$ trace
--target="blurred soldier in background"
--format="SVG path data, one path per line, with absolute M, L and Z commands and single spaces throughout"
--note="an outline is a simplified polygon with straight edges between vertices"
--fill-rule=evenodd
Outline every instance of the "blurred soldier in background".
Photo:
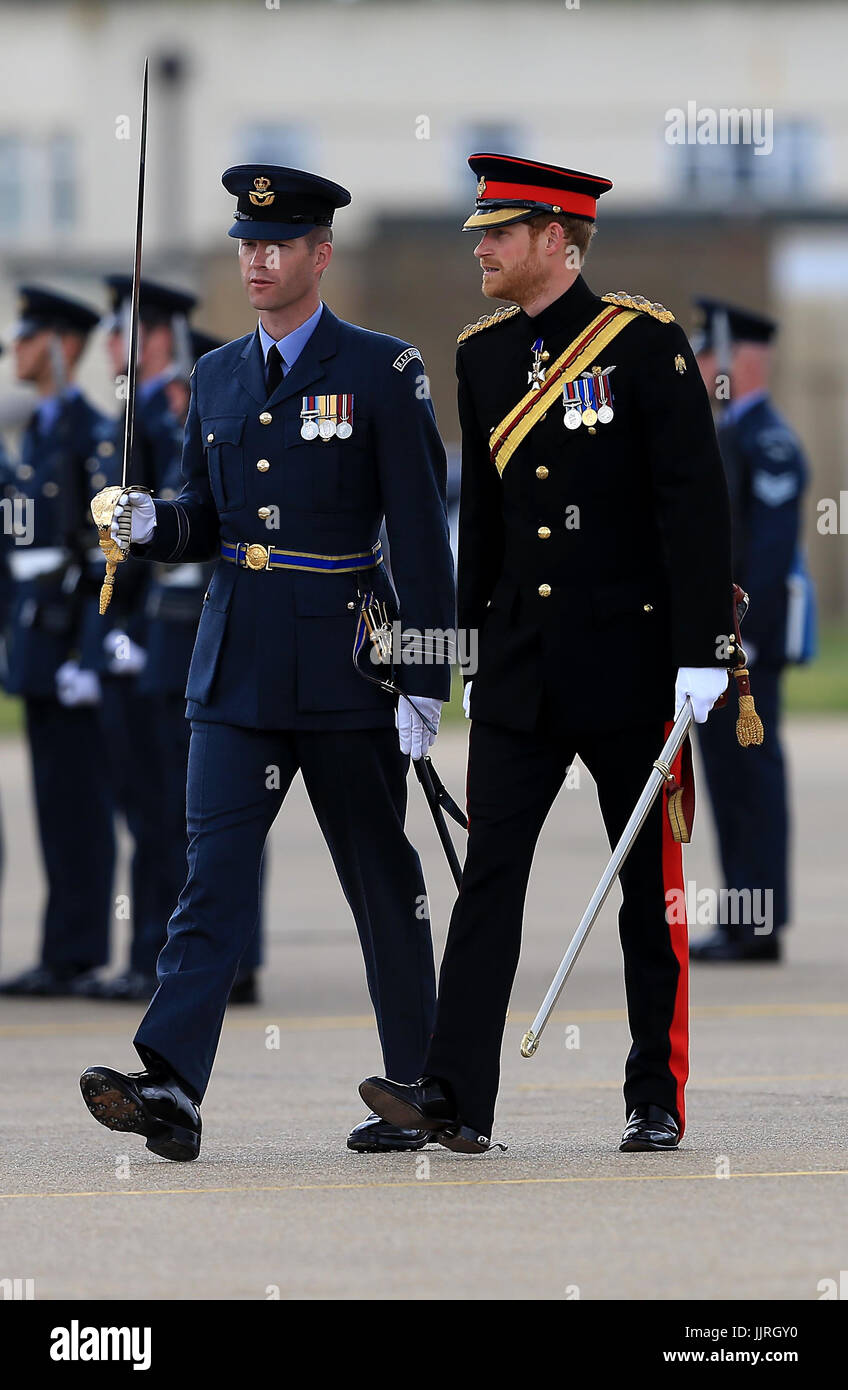
M 149 567 L 132 561 L 126 566 L 106 618 L 100 616 L 96 603 L 90 604 L 85 626 L 100 672 L 103 695 L 101 717 L 111 765 L 114 793 L 133 840 L 131 871 L 132 904 L 130 960 L 126 969 L 114 977 L 94 976 L 80 987 L 90 997 L 118 1000 L 148 1000 L 156 989 L 155 964 L 173 907 L 174 847 L 166 837 L 174 815 L 167 810 L 166 791 L 173 790 L 149 692 L 140 683 L 149 659 L 147 604 L 151 578 Z M 193 365 L 187 316 L 197 302 L 192 294 L 142 279 L 139 294 L 139 346 L 133 457 L 129 474 L 156 492 L 179 465 L 183 423 L 172 414 L 168 388 L 175 377 L 187 377 Z M 127 275 L 106 276 L 112 312 L 105 322 L 107 350 L 116 384 L 123 382 L 127 369 L 132 279 Z M 123 416 L 114 425 L 114 449 L 110 458 L 109 485 L 121 483 Z M 102 579 L 103 557 L 99 551 L 94 558 L 95 573 Z M 139 760 L 145 769 L 145 777 L 138 776 Z M 184 780 L 179 803 L 184 807 Z
M 160 870 L 169 907 L 162 921 L 160 946 L 165 943 L 168 918 L 185 883 L 187 871 L 186 790 L 188 756 L 191 727 L 186 715 L 185 691 L 193 648 L 207 587 L 216 566 L 197 562 L 169 565 L 156 562 L 152 567 L 145 605 L 147 661 L 138 678 L 138 690 L 149 700 L 162 784 L 160 812 L 161 840 Z M 188 370 L 175 366 L 174 373 L 164 386 L 170 412 L 177 426 L 180 444 L 190 401 L 190 372 L 198 358 L 224 345 L 221 340 L 192 329 Z M 257 1000 L 256 971 L 260 962 L 260 932 L 258 928 L 242 959 L 230 996 L 230 1003 L 251 1003 Z M 184 483 L 178 451 L 158 493 L 165 501 L 177 497 Z
M 4 495 L 29 505 L 33 530 L 31 545 L 6 547 L 14 585 L 6 689 L 23 697 L 40 838 L 48 888 L 39 965 L 0 985 L 0 993 L 59 996 L 76 992 L 90 971 L 107 960 L 114 853 L 111 792 L 103 757 L 99 718 L 100 682 L 82 650 L 81 614 L 86 598 L 86 555 L 98 542 L 89 511 L 90 498 L 109 481 L 103 467 L 113 450 L 113 424 L 84 398 L 73 378 L 88 337 L 100 316 L 82 303 L 37 287 L 21 288 L 21 320 L 14 333 L 17 378 L 36 387 L 40 400 L 23 434 L 19 462 L 5 482 Z
M 734 920 L 720 923 L 711 935 L 691 943 L 691 958 L 700 961 L 779 961 L 781 954 L 781 930 L 788 920 L 788 823 L 786 775 L 779 728 L 781 671 L 788 660 L 807 660 L 811 654 L 809 615 L 812 592 L 799 547 L 801 499 L 809 471 L 797 438 L 771 402 L 768 390 L 776 323 L 765 316 L 709 298 L 696 300 L 703 319 L 693 343 L 702 377 L 719 410 L 718 438 L 731 498 L 734 578 L 751 596 L 743 636 L 749 666 L 756 670 L 756 696 L 765 731 L 764 744 L 753 753 L 739 746 L 734 732 L 738 699 L 734 688 L 726 704 L 698 732 L 717 829 L 723 873 Z M 789 603 L 793 588 L 799 596 Z

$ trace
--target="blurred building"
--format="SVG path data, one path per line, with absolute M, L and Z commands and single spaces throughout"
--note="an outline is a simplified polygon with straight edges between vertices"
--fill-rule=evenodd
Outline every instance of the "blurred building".
M 600 231 L 586 273 L 596 290 L 625 289 L 663 301 L 688 328 L 690 294 L 706 290 L 766 309 L 782 319 L 777 399 L 803 438 L 815 470 L 808 513 L 811 557 L 826 612 L 848 610 L 848 557 L 840 537 L 815 534 L 815 502 L 848 488 L 848 238 L 848 107 L 843 96 L 848 9 L 829 3 L 632 3 L 393 0 L 94 0 L 12 3 L 2 5 L 4 80 L 0 101 L 0 325 L 14 317 L 14 282 L 34 277 L 103 301 L 99 273 L 131 266 L 141 77 L 144 54 L 152 58 L 145 262 L 146 273 L 189 285 L 204 296 L 197 323 L 232 337 L 251 327 L 226 233 L 233 203 L 219 182 L 226 165 L 256 160 L 311 167 L 351 187 L 355 201 L 336 221 L 336 258 L 326 282 L 327 298 L 344 315 L 412 339 L 424 352 L 443 434 L 454 440 L 453 341 L 459 327 L 485 310 L 471 256 L 474 239 L 457 231 L 475 191 L 464 157 L 474 149 L 514 150 L 608 175 L 616 187 L 601 203 Z M 737 136 L 750 112 L 752 140 L 710 140 L 709 113 L 735 112 Z M 87 364 L 87 382 L 102 402 L 112 397 L 96 341 Z M 672 143 L 676 111 L 688 119 L 685 142 Z M 9 368 L 0 362 L 0 398 L 8 394 Z

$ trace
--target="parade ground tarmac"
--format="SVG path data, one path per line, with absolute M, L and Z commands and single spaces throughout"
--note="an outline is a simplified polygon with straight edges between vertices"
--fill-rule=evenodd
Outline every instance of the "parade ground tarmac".
M 846 826 L 844 759 L 848 725 L 838 720 L 795 719 L 787 728 L 795 827 L 795 913 L 784 965 L 698 966 L 692 970 L 692 1050 L 687 1132 L 677 1153 L 619 1154 L 623 1066 L 628 1046 L 614 889 L 534 1059 L 522 1060 L 518 1048 L 607 859 L 592 778 L 580 768 L 580 785 L 562 792 L 540 841 L 526 912 L 524 949 L 507 1026 L 496 1138 L 509 1150 L 462 1157 L 430 1144 L 422 1153 L 360 1156 L 345 1150 L 346 1133 L 365 1114 L 355 1088 L 362 1077 L 381 1069 L 355 931 L 299 778 L 272 832 L 267 884 L 267 959 L 260 1006 L 230 1009 L 203 1114 L 204 1134 L 199 1161 L 177 1165 L 150 1155 L 137 1137 L 112 1134 L 92 1121 L 79 1097 L 78 1074 L 91 1063 L 138 1069 L 130 1039 L 141 1008 L 104 1002 L 0 1000 L 0 1278 L 32 1280 L 35 1299 L 735 1299 L 815 1300 L 848 1266 L 848 1005 L 845 928 Z M 1 937 L 3 974 L 32 963 L 42 887 L 24 750 L 13 737 L 0 744 L 0 781 L 6 850 Z M 411 775 L 409 828 L 425 864 L 438 955 L 455 893 L 420 790 Z M 701 780 L 701 801 L 684 867 L 694 894 L 718 885 L 712 827 Z M 433 759 L 448 787 L 462 800 L 466 736 L 449 727 L 437 742 Z

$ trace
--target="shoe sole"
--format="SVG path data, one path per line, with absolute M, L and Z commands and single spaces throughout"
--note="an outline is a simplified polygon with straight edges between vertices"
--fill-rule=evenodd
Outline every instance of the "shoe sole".
M 430 1133 L 445 1128 L 446 1120 L 431 1119 L 422 1114 L 417 1108 L 372 1083 L 364 1082 L 359 1087 L 360 1096 L 370 1110 L 377 1114 L 385 1121 L 402 1129 L 411 1129 L 424 1130 Z
M 146 1138 L 148 1150 L 172 1161 L 192 1161 L 198 1157 L 201 1137 L 184 1128 L 165 1124 L 150 1117 L 129 1088 L 122 1086 L 115 1076 L 88 1071 L 79 1081 L 84 1102 L 92 1116 L 105 1127 L 115 1132 L 138 1134 Z
M 680 1147 L 677 1143 L 671 1144 L 659 1144 L 636 1140 L 623 1142 L 619 1147 L 619 1152 L 652 1152 L 675 1151 Z
M 349 1139 L 346 1146 L 351 1151 L 359 1153 L 375 1153 L 413 1151 L 423 1148 L 427 1143 L 432 1141 L 432 1136 L 428 1133 L 427 1137 L 413 1142 L 406 1142 L 351 1143 Z

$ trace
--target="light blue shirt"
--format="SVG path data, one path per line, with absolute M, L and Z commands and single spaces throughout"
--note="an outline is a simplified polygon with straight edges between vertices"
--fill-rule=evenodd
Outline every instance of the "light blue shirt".
M 323 303 L 319 303 L 318 308 L 306 321 L 289 334 L 278 340 L 273 339 L 260 320 L 258 327 L 265 364 L 269 350 L 275 343 L 283 359 L 283 375 L 287 375 L 298 359 L 317 326 L 323 310 Z
M 63 404 L 68 401 L 73 399 L 80 394 L 79 387 L 72 385 L 64 390 L 60 396 L 54 396 L 43 398 L 36 409 L 37 426 L 40 433 L 45 434 L 49 433 L 58 418 Z
M 721 424 L 736 423 L 747 411 L 767 397 L 768 392 L 762 388 L 751 391 L 736 399 L 731 401 L 725 409 L 721 417 Z
M 155 376 L 144 382 L 137 383 L 136 394 L 142 404 L 147 403 L 159 389 L 173 379 L 176 369 L 171 365 Z

